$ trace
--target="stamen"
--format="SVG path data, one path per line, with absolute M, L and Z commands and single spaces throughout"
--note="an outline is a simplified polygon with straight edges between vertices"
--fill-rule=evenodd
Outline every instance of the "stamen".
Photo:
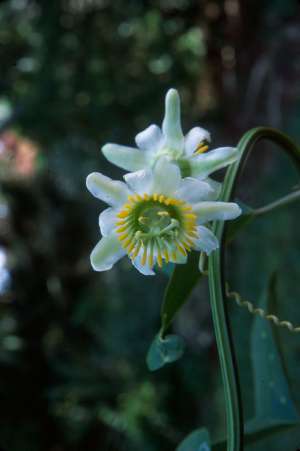
M 139 223 L 144 224 L 142 225 L 146 225 L 149 219 L 143 216 L 140 216 L 138 219 Z
M 203 153 L 206 152 L 209 148 L 210 147 L 202 142 L 197 148 L 195 152 L 194 151 L 194 155 L 198 155 Z
M 157 215 L 162 216 L 170 216 L 169 212 L 164 210 L 165 211 L 161 211 L 157 212 Z

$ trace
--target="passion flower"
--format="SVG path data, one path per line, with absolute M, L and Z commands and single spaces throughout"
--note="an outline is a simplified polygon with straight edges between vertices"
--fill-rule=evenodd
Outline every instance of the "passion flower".
M 212 220 L 226 220 L 235 218 L 242 212 L 237 204 L 214 201 L 219 193 L 219 185 L 209 179 L 202 181 L 189 177 L 182 180 L 179 167 L 165 158 L 160 158 L 152 169 L 146 169 L 124 175 L 125 182 L 115 181 L 99 173 L 92 173 L 87 178 L 87 187 L 94 196 L 109 204 L 109 208 L 100 213 L 99 222 L 102 238 L 91 253 L 91 263 L 94 269 L 98 271 L 109 270 L 120 258 L 127 255 L 138 270 L 145 275 L 154 275 L 153 268 L 156 264 L 160 267 L 165 263 L 171 262 L 178 263 L 186 263 L 188 252 L 193 249 L 209 254 L 218 247 L 217 239 L 210 229 L 203 225 Z

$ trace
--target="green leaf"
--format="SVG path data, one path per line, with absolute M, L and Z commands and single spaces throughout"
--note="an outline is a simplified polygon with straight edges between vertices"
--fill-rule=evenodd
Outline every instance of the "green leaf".
M 254 320 L 251 335 L 251 351 L 253 366 L 255 393 L 255 418 L 248 420 L 245 424 L 245 435 L 244 437 L 245 445 L 250 445 L 279 433 L 286 432 L 300 425 L 300 418 L 292 400 L 289 388 L 282 365 L 280 353 L 276 348 L 276 344 L 273 335 L 275 326 L 263 318 L 256 316 Z M 274 312 L 271 306 L 275 306 L 274 299 L 276 295 L 276 272 L 270 278 L 267 292 L 262 296 L 258 306 L 268 312 Z M 225 440 L 214 444 L 213 450 L 218 451 L 225 450 Z
M 155 337 L 155 338 L 151 345 L 146 358 L 147 365 L 150 371 L 155 371 L 167 364 L 175 361 L 181 358 L 184 352 L 185 345 L 184 341 L 181 337 L 174 335 L 168 335 L 163 338 L 159 335 Z
M 251 335 L 251 350 L 255 391 L 255 423 L 259 419 L 273 423 L 298 422 L 300 418 L 294 405 L 279 353 L 276 347 L 272 328 L 276 327 L 266 320 L 257 316 L 254 320 Z M 272 305 L 272 294 L 274 294 L 274 285 L 277 279 L 273 276 L 270 280 L 267 293 L 261 299 L 259 306 L 266 311 L 270 311 L 270 305 Z
M 185 438 L 179 445 L 176 449 L 176 451 L 209 451 L 211 450 L 209 433 L 206 429 L 202 428 L 203 429 L 198 429 L 194 431 Z
M 189 256 L 188 262 L 183 265 L 176 265 L 165 292 L 161 313 L 162 328 L 163 334 L 172 322 L 177 312 L 187 300 L 192 290 L 201 277 L 202 275 L 199 270 L 198 266 L 199 258 L 199 254 L 193 251 Z

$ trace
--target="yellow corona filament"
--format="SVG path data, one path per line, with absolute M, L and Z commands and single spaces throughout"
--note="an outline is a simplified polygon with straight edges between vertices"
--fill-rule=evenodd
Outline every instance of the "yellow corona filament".
M 128 238 L 128 240 L 126 240 L 123 244 L 123 245 L 126 249 L 132 242 L 131 238 Z
M 134 248 L 136 243 L 133 241 L 131 241 L 131 243 L 127 248 L 128 253 L 131 253 L 132 252 Z
M 134 260 L 137 256 L 139 252 L 142 245 L 142 243 L 143 242 L 139 241 L 133 253 L 132 252 L 132 257 Z
M 197 216 L 194 214 L 192 206 L 182 200 L 157 193 L 149 194 L 145 193 L 141 195 L 136 193 L 128 196 L 127 203 L 124 204 L 121 211 L 117 214 L 116 229 L 119 240 L 131 259 L 135 259 L 141 252 L 141 264 L 152 267 L 156 260 L 159 267 L 162 267 L 164 261 L 167 263 L 171 260 L 176 261 L 180 252 L 185 257 L 190 252 L 194 245 L 194 241 L 198 236 L 196 225 Z M 147 211 L 155 206 L 157 218 L 162 218 L 157 220 Z M 154 250 L 155 248 L 156 258 L 154 258 Z M 162 220 L 166 217 L 166 223 Z M 158 203 L 153 206 L 153 202 Z
M 116 229 L 117 234 L 118 233 L 121 233 L 126 231 L 128 226 L 127 225 L 123 225 L 119 227 Z
M 209 148 L 209 146 L 202 143 L 199 144 L 201 145 L 199 145 L 194 153 L 194 155 L 198 155 L 206 152 Z
M 146 264 L 147 256 L 147 246 L 144 247 L 144 252 L 142 257 L 141 264 L 144 266 Z
M 122 210 L 122 211 L 117 214 L 117 217 L 122 218 L 124 218 L 128 216 L 129 212 L 127 211 Z
M 176 246 L 178 250 L 183 256 L 187 256 L 186 249 L 177 242 L 176 241 Z
M 119 239 L 122 241 L 128 238 L 128 232 L 125 233 L 120 235 L 119 234 Z
M 150 253 L 148 259 L 149 266 L 152 267 L 153 265 L 153 246 L 151 246 L 150 251 Z
M 165 248 L 163 250 L 163 255 L 165 259 L 166 263 L 169 263 L 170 258 L 169 255 L 168 250 L 169 249 Z
M 162 257 L 160 251 L 161 250 L 156 251 L 158 252 L 157 257 L 157 262 L 159 267 L 161 268 L 162 266 Z

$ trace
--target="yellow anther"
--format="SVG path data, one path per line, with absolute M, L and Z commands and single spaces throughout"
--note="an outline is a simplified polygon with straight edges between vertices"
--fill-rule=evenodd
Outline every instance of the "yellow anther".
M 132 195 L 128 195 L 128 201 L 133 202 L 134 202 L 134 197 Z
M 158 194 L 156 193 L 155 192 L 152 196 L 154 201 L 157 201 L 158 199 Z
M 199 145 L 194 153 L 194 155 L 198 155 L 203 153 L 207 151 L 209 148 L 209 146 L 202 143 L 199 144 L 201 145 Z
M 146 217 L 142 216 L 141 215 L 138 219 L 138 222 L 145 225 L 147 223 L 148 219 Z
M 160 195 L 159 197 L 159 201 L 161 204 L 164 200 L 165 196 L 164 195 Z
M 168 198 L 165 199 L 165 204 L 168 205 L 170 204 L 172 199 L 168 197 Z
M 150 198 L 151 197 L 147 194 L 145 192 L 143 196 L 144 200 L 149 200 Z
M 197 217 L 195 214 L 191 213 L 185 213 L 185 218 L 192 219 L 196 219 Z

